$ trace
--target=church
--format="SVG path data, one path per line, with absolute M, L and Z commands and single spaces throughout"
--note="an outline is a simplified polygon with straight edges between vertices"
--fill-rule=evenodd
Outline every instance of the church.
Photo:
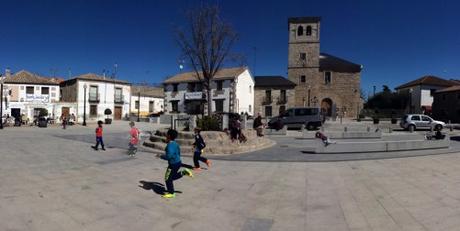
M 296 84 L 295 91 L 295 106 L 300 107 L 320 107 L 323 114 L 328 118 L 347 117 L 357 117 L 359 112 L 362 108 L 363 103 L 360 94 L 360 74 L 363 66 L 329 54 L 320 52 L 320 28 L 321 17 L 294 17 L 288 19 L 289 34 L 288 51 L 288 79 Z

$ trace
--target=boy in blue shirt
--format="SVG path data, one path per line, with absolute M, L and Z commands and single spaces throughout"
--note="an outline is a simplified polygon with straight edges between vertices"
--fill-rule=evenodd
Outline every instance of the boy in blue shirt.
M 179 179 L 185 175 L 190 177 L 194 177 L 192 173 L 189 169 L 184 169 L 179 172 L 182 165 L 180 155 L 180 149 L 179 145 L 175 141 L 178 135 L 177 131 L 173 130 L 174 129 L 169 129 L 166 136 L 168 143 L 165 150 L 165 154 L 160 157 L 168 161 L 168 167 L 165 174 L 165 180 L 167 192 L 161 197 L 168 198 L 174 198 L 175 196 L 173 181 Z

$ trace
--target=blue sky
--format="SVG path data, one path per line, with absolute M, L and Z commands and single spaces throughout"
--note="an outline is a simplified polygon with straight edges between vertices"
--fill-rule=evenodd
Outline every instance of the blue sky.
M 379 91 L 384 83 L 392 88 L 400 84 L 428 74 L 437 75 L 446 78 L 460 78 L 460 30 L 458 26 L 460 19 L 460 3 L 453 1 L 397 1 L 393 0 L 379 1 L 356 0 L 348 1 L 307 1 L 303 0 L 267 1 L 214 0 L 205 2 L 217 3 L 221 7 L 223 17 L 233 25 L 241 38 L 233 50 L 246 55 L 247 63 L 257 75 L 287 75 L 287 18 L 294 16 L 322 16 L 321 51 L 364 65 L 362 76 L 362 88 L 368 93 L 375 84 Z M 142 82 L 159 83 L 167 76 L 176 74 L 179 70 L 178 59 L 180 52 L 173 39 L 173 26 L 185 25 L 184 13 L 186 9 L 199 6 L 203 0 L 140 1 L 77 0 L 69 1 L 29 0 L 0 0 L 1 17 L 0 24 L 0 73 L 8 66 L 14 71 L 25 69 L 48 76 L 53 75 L 67 77 L 70 68 L 72 75 L 92 72 L 101 74 L 104 69 L 112 71 L 114 64 L 118 64 L 118 77 L 136 83 Z M 257 63 L 254 69 L 254 47 L 257 47 Z

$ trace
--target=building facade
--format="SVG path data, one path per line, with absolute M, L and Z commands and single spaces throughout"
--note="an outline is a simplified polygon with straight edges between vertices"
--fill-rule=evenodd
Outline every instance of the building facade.
M 288 108 L 295 106 L 295 88 L 296 84 L 285 78 L 281 76 L 255 76 L 255 85 L 254 90 L 255 94 L 254 101 L 254 113 L 256 114 L 260 113 L 263 118 L 267 117 L 268 118 L 276 116 L 283 112 Z
M 428 75 L 401 85 L 395 88 L 399 92 L 407 92 L 409 95 L 409 107 L 405 110 L 409 113 L 425 113 L 430 114 L 432 111 L 432 106 L 434 99 L 433 97 L 436 91 L 449 87 L 460 84 L 460 83 L 454 81 L 448 80 L 435 76 Z
M 457 85 L 439 90 L 434 93 L 433 102 L 433 117 L 438 120 L 441 120 L 445 122 L 460 123 L 460 85 Z
M 22 70 L 16 73 L 12 74 L 10 70 L 5 70 L 4 85 L 5 93 L 3 103 L 3 113 L 16 118 L 24 115 L 31 121 L 38 116 L 40 109 L 47 109 L 49 118 L 58 118 L 59 115 L 56 106 L 60 99 L 60 92 L 59 79 L 53 78 L 49 78 L 37 75 L 25 70 Z
M 77 103 L 76 113 L 77 121 L 80 122 L 83 120 L 83 116 L 86 115 L 86 120 L 91 121 L 103 120 L 107 117 L 104 113 L 106 109 L 110 109 L 113 114 L 109 117 L 115 120 L 120 120 L 129 116 L 131 91 L 131 84 L 125 81 L 110 78 L 89 73 L 65 81 L 60 84 L 62 92 L 62 101 L 68 103 Z
M 254 80 L 248 68 L 244 67 L 239 67 L 235 68 L 225 68 L 216 73 L 210 86 L 211 90 L 211 103 L 206 105 L 210 106 L 212 112 L 219 112 L 246 113 L 253 116 L 254 108 Z M 179 74 L 168 79 L 163 82 L 165 95 L 165 112 L 172 113 L 200 114 L 207 111 L 204 104 L 207 100 L 206 94 L 203 90 L 203 86 L 195 72 L 188 72 Z
M 130 109 L 131 115 L 135 115 L 136 117 L 139 112 L 140 117 L 147 117 L 148 115 L 163 112 L 164 108 L 164 95 L 163 88 L 152 87 L 144 86 L 131 86 L 131 102 Z
M 298 18 L 288 18 L 289 39 L 288 46 L 288 79 L 296 84 L 295 91 L 295 106 L 321 107 L 322 113 L 327 117 L 345 116 L 346 117 L 356 117 L 361 109 L 363 104 L 360 93 L 360 81 L 361 65 L 356 64 L 340 58 L 324 53 L 320 53 L 320 17 L 298 17 Z

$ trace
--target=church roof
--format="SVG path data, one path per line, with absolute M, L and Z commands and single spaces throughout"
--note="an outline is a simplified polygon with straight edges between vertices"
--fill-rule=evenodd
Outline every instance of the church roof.
M 449 87 L 454 85 L 458 85 L 459 83 L 454 81 L 448 80 L 443 79 L 439 77 L 430 75 L 428 75 L 401 85 L 395 88 L 397 90 L 419 85 L 425 85 L 440 86 Z
M 353 73 L 361 72 L 362 66 L 340 58 L 324 53 L 321 53 L 320 56 L 320 71 L 332 71 L 336 72 Z
M 318 17 L 315 16 L 311 17 L 292 17 L 288 18 L 288 23 L 315 23 L 321 21 L 321 17 Z
M 296 84 L 282 76 L 255 76 L 255 86 L 253 86 L 257 88 L 260 87 L 284 87 L 293 88 L 297 85 Z

